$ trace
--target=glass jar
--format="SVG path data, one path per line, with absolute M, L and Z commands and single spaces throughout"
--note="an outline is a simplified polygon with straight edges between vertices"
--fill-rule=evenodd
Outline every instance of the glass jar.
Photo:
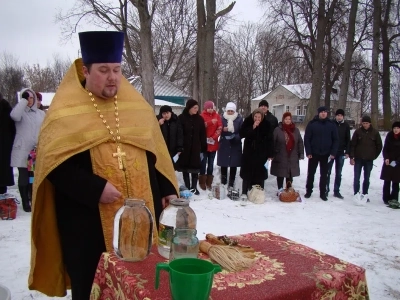
M 226 198 L 226 189 L 225 185 L 221 185 L 220 183 L 215 184 L 217 185 L 212 186 L 212 193 L 214 197 L 215 198 L 221 200 Z
M 168 259 L 170 255 L 171 241 L 173 237 L 175 227 L 176 228 L 183 228 L 196 229 L 197 221 L 196 215 L 189 205 L 189 200 L 179 198 L 171 200 L 169 205 L 163 210 L 161 214 L 159 223 L 158 242 L 158 251 L 160 255 L 167 259 Z
M 153 236 L 153 228 L 154 224 L 153 217 L 149 209 L 145 205 L 145 201 L 140 199 L 136 199 L 126 198 L 123 205 L 117 212 L 114 219 L 114 224 L 113 247 L 116 255 L 121 259 L 127 261 L 143 261 L 149 254 L 151 249 Z
M 199 241 L 197 237 L 196 238 L 197 231 L 196 229 L 184 228 L 175 228 L 173 238 L 171 242 L 171 250 L 169 259 L 172 260 L 182 258 L 197 258 L 199 251 Z
M 240 196 L 240 204 L 241 206 L 245 206 L 247 205 L 248 199 L 247 195 L 243 194 Z

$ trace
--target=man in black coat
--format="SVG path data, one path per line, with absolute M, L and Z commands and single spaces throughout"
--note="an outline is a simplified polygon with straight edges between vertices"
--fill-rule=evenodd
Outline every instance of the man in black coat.
M 334 193 L 334 197 L 342 199 L 344 198 L 340 193 L 341 178 L 343 165 L 344 165 L 344 160 L 349 157 L 350 149 L 350 139 L 351 141 L 350 132 L 350 127 L 348 123 L 344 121 L 344 109 L 338 109 L 335 115 L 336 115 L 334 123 L 337 127 L 338 131 L 339 142 L 339 146 L 338 151 L 334 159 L 331 159 L 328 164 L 327 187 L 327 196 L 329 192 L 330 177 L 334 161 L 335 163 L 335 172 Z
M 338 141 L 338 132 L 336 127 L 331 120 L 327 118 L 327 108 L 323 106 L 318 108 L 318 115 L 313 118 L 308 124 L 305 131 L 304 141 L 306 153 L 309 160 L 308 163 L 308 169 L 305 198 L 310 198 L 313 191 L 314 176 L 319 163 L 320 169 L 320 183 L 319 181 L 320 197 L 322 200 L 327 201 L 326 190 L 327 184 L 328 160 L 334 159 L 337 154 L 339 144 Z
M 13 170 L 10 165 L 11 153 L 15 135 L 15 126 L 14 121 L 10 118 L 10 113 L 12 109 L 8 101 L 4 99 L 0 92 L 0 156 L 0 194 L 3 194 L 7 192 L 7 186 L 11 186 L 14 185 L 14 181 Z
M 270 123 L 270 129 L 272 133 L 278 125 L 278 120 L 269 110 L 269 105 L 268 101 L 264 100 L 261 100 L 259 104 L 259 108 L 263 111 L 265 115 L 265 119 Z

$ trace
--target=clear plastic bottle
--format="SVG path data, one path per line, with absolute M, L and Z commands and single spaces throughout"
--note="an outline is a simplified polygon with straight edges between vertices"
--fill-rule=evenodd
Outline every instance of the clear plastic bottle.
M 150 211 L 145 205 L 145 201 L 140 199 L 133 199 L 129 198 L 124 200 L 124 205 L 117 212 L 114 219 L 113 247 L 116 255 L 121 259 L 127 261 L 140 261 L 145 259 L 149 254 L 152 246 L 153 234 L 153 228 L 154 224 L 153 217 Z
M 169 205 L 163 210 L 160 217 L 158 237 L 158 251 L 160 255 L 167 259 L 169 259 L 171 248 L 171 241 L 173 237 L 175 227 L 176 228 L 185 228 L 196 229 L 197 221 L 196 215 L 189 205 L 189 200 L 180 198 L 171 200 Z

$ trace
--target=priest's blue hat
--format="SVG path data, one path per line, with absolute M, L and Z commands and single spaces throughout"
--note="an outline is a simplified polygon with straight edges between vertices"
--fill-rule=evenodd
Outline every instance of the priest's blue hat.
M 86 32 L 80 32 L 79 35 L 80 44 L 82 57 L 84 64 L 101 63 L 120 63 L 122 59 L 122 55 L 124 40 L 124 36 L 123 32 L 113 31 L 90 31 Z

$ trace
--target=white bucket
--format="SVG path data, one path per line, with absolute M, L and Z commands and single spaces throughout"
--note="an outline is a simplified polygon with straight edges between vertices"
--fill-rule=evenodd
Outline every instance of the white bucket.
M 11 294 L 9 289 L 5 286 L 1 284 L 0 285 L 0 300 L 11 300 Z

